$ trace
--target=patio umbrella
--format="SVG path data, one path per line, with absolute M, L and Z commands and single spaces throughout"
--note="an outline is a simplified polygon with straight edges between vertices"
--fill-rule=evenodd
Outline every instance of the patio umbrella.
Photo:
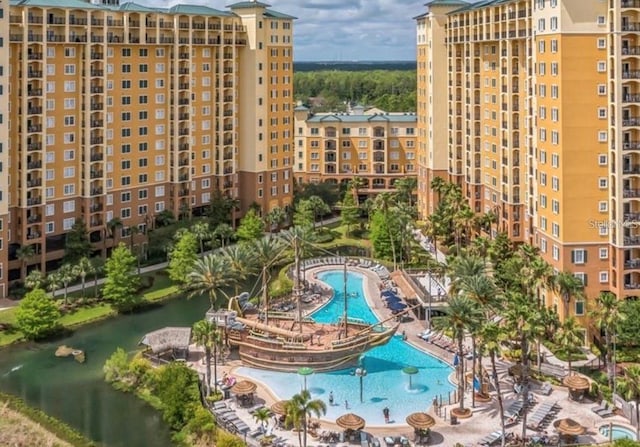
M 406 417 L 406 421 L 408 425 L 415 429 L 420 430 L 424 430 L 432 427 L 435 425 L 435 421 L 433 417 L 425 413 L 421 412 L 413 413 Z
M 588 379 L 584 377 L 575 374 L 565 378 L 563 381 L 564 385 L 573 390 L 586 390 L 590 388 L 590 383 Z
M 574 420 L 569 418 L 563 418 L 565 419 L 556 420 L 553 425 L 560 434 L 564 435 L 573 436 L 577 436 L 586 433 L 586 428 Z
M 271 406 L 271 411 L 276 414 L 281 415 L 285 415 L 287 412 L 287 407 L 288 401 L 286 400 L 282 400 L 277 402 Z
M 416 374 L 419 372 L 418 368 L 417 368 L 413 366 L 410 366 L 403 368 L 402 372 L 408 375 L 409 375 L 409 387 L 411 390 L 412 386 L 412 375 Z
M 244 380 L 237 383 L 231 388 L 231 392 L 235 394 L 241 395 L 252 394 L 257 389 L 257 385 L 253 382 L 246 380 Z
M 365 420 L 361 417 L 352 413 L 348 413 L 341 416 L 336 420 L 336 424 L 340 427 L 345 430 L 362 430 L 365 426 Z
M 307 376 L 313 374 L 314 372 L 313 368 L 307 367 L 302 367 L 298 369 L 297 373 L 302 376 L 303 376 L 304 380 L 304 388 L 306 391 L 307 387 Z

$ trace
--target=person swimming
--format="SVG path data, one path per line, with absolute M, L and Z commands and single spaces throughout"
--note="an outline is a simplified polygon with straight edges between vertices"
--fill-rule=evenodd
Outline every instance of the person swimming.
M 334 396 L 332 391 L 330 391 L 328 401 L 329 399 L 329 403 L 332 407 L 334 404 Z

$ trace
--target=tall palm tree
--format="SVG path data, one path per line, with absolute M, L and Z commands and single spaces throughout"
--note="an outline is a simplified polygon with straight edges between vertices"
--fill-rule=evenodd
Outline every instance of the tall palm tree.
M 73 266 L 76 277 L 80 277 L 81 281 L 82 298 L 85 298 L 86 276 L 94 273 L 94 267 L 90 259 L 86 257 L 82 257 L 74 267 Z
M 556 337 L 556 341 L 564 351 L 566 353 L 569 371 L 570 376 L 572 373 L 572 356 L 575 349 L 583 343 L 583 330 L 575 318 L 576 317 L 571 316 L 564 321 Z
M 45 279 L 45 275 L 38 269 L 33 269 L 25 278 L 24 283 L 26 288 L 30 290 L 41 288 L 42 285 Z
M 476 256 L 464 253 L 454 257 L 448 264 L 448 268 L 451 279 L 451 286 L 450 293 L 454 295 L 460 292 L 465 281 L 469 278 L 485 275 L 487 269 L 484 260 Z
M 312 208 L 314 216 L 314 225 L 317 218 L 320 217 L 320 227 L 323 228 L 323 216 L 330 213 L 331 209 L 327 203 L 320 197 L 316 195 L 312 195 L 308 200 L 311 208 Z
M 636 438 L 640 440 L 640 366 L 636 365 L 633 365 L 626 368 L 624 378 L 621 379 L 618 384 L 618 388 L 626 400 L 635 402 L 636 410 Z
M 202 221 L 194 223 L 191 227 L 190 230 L 194 235 L 198 241 L 200 249 L 200 253 L 204 253 L 205 240 L 210 237 L 211 232 L 210 230 L 209 223 Z
M 51 273 L 46 276 L 47 285 L 47 289 L 51 294 L 52 298 L 55 298 L 55 292 L 62 287 L 61 274 L 60 276 L 59 270 Z
M 21 277 L 24 278 L 26 277 L 26 271 L 30 260 L 34 257 L 35 253 L 35 247 L 32 243 L 31 245 L 27 245 L 21 246 L 16 250 L 17 259 L 21 261 Z
M 224 292 L 224 288 L 230 284 L 231 279 L 229 274 L 230 267 L 226 258 L 216 254 L 208 254 L 202 258 L 196 260 L 192 270 L 187 276 L 188 280 L 187 285 L 189 292 L 189 297 L 205 293 L 209 296 L 211 307 L 214 309 L 218 309 L 228 301 L 228 295 Z
M 104 270 L 105 263 L 105 259 L 101 257 L 93 257 L 91 259 L 93 279 L 94 279 L 94 296 L 98 299 L 98 277 Z
M 393 199 L 391 194 L 387 192 L 383 192 L 375 198 L 375 207 L 382 212 L 385 219 L 389 222 L 391 217 Z M 392 225 L 389 223 L 387 225 L 392 253 L 393 261 L 393 266 L 394 272 L 397 268 L 397 260 L 395 239 L 393 233 Z
M 465 334 L 473 324 L 482 320 L 482 314 L 477 304 L 465 296 L 460 295 L 456 295 L 448 300 L 449 305 L 445 315 L 434 319 L 434 326 L 440 330 L 449 330 L 453 332 L 453 337 L 457 343 L 457 355 L 459 360 L 458 375 L 457 380 L 458 384 L 459 406 L 459 410 L 465 410 L 464 403 L 465 379 L 464 364 L 464 355 L 463 342 Z
M 110 236 L 113 240 L 113 247 L 118 247 L 118 230 L 124 226 L 120 218 L 114 217 L 106 223 L 107 230 Z
M 360 188 L 361 190 L 365 185 L 365 180 L 362 178 L 358 176 L 354 177 L 350 180 L 349 185 L 351 189 L 354 196 L 355 202 L 358 207 L 360 206 L 359 197 Z
M 436 177 L 431 180 L 430 187 L 432 190 L 436 192 L 437 196 L 437 200 L 438 204 L 441 203 L 443 194 L 445 194 L 448 187 L 448 183 L 441 177 Z
M 566 318 L 569 314 L 569 303 L 571 302 L 571 298 L 581 297 L 583 296 L 584 286 L 583 282 L 571 272 L 562 272 L 555 276 L 554 285 L 554 289 L 562 298 L 564 305 L 564 315 Z
M 502 432 L 505 433 L 504 408 L 502 394 L 496 366 L 496 357 L 500 355 L 502 343 L 506 339 L 506 335 L 500 326 L 494 322 L 488 322 L 482 326 L 480 333 L 482 341 L 483 351 L 490 357 L 492 371 L 491 375 L 492 379 L 492 384 L 496 392 L 496 396 L 498 403 Z M 501 447 L 505 446 L 506 439 L 502 436 L 501 443 Z
M 453 215 L 454 234 L 454 238 L 457 251 L 460 251 L 462 247 L 463 237 L 469 239 L 471 232 L 472 223 L 475 215 L 473 211 L 468 206 L 464 206 Z
M 413 198 L 414 192 L 417 188 L 417 177 L 406 177 L 398 180 L 394 183 L 397 190 L 397 195 L 399 199 L 403 201 L 409 205 L 409 207 L 413 207 Z
M 275 207 L 268 212 L 266 216 L 266 220 L 271 233 L 276 232 L 279 230 L 286 217 L 286 214 L 283 209 L 279 207 Z
M 243 281 L 244 281 L 251 275 L 255 273 L 256 265 L 252 253 L 247 248 L 246 244 L 236 244 L 225 247 L 219 250 L 219 255 L 225 258 L 231 270 L 233 277 L 232 281 L 235 289 L 235 295 L 239 295 L 239 289 Z
M 233 236 L 234 232 L 233 228 L 229 224 L 225 223 L 220 223 L 222 224 L 217 225 L 213 232 L 213 238 L 220 238 L 221 243 L 221 247 L 224 248 L 228 243 L 230 238 Z
M 288 410 L 291 410 L 291 412 L 300 416 L 303 435 L 303 441 L 301 445 L 302 447 L 306 447 L 307 443 L 307 425 L 308 418 L 314 415 L 319 418 L 322 415 L 326 414 L 326 404 L 321 399 L 311 399 L 311 393 L 305 389 L 291 398 L 287 404 Z
M 68 287 L 70 283 L 74 281 L 77 277 L 76 272 L 71 264 L 64 264 L 58 269 L 57 273 L 59 274 L 60 280 L 64 288 L 64 305 L 66 306 L 68 303 Z
M 269 292 L 268 288 L 269 274 L 269 270 L 274 266 L 286 260 L 287 255 L 284 244 L 282 239 L 278 237 L 268 235 L 252 242 L 250 250 L 252 251 L 255 260 L 257 264 L 261 268 L 262 290 L 262 304 L 265 315 L 265 323 L 268 323 L 268 312 Z
M 216 339 L 221 337 L 220 336 L 219 330 L 215 323 L 206 319 L 202 319 L 194 323 L 192 331 L 192 337 L 197 346 L 201 346 L 205 349 L 206 375 L 206 395 L 209 396 L 211 392 L 211 352 L 213 347 L 214 353 L 214 387 L 217 387 L 217 348 L 218 344 Z
M 618 324 L 626 319 L 626 315 L 620 311 L 619 301 L 615 295 L 610 292 L 601 292 L 596 299 L 596 307 L 591 313 L 591 317 L 595 326 L 604 331 L 605 339 L 605 358 L 608 374 L 608 381 L 609 387 L 613 389 L 613 384 L 615 372 L 613 368 L 613 357 L 612 340 L 615 336 L 616 328 Z
M 308 242 L 312 239 L 312 234 L 307 227 L 296 226 L 282 232 L 280 236 L 285 244 L 293 252 L 294 260 L 294 265 L 297 270 L 294 276 L 294 291 L 297 301 L 298 320 L 300 327 L 300 331 L 302 331 L 302 303 L 301 303 L 304 273 L 302 271 L 302 266 L 301 259 L 311 248 Z

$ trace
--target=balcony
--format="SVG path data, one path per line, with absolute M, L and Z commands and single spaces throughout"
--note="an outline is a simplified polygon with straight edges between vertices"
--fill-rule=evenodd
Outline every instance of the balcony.
M 189 194 L 189 190 L 187 189 L 181 189 L 178 194 L 180 198 L 181 197 L 188 196 Z
M 40 124 L 33 124 L 29 126 L 28 127 L 27 129 L 28 133 L 37 133 L 42 132 L 42 125 Z
M 626 198 L 635 198 L 640 197 L 640 189 L 634 189 L 631 188 L 627 189 L 623 189 L 623 197 Z
M 44 72 L 37 70 L 39 71 L 33 70 L 29 70 L 27 74 L 27 77 L 30 78 L 41 78 L 43 73 Z
M 640 70 L 629 70 L 627 71 L 623 71 L 622 74 L 622 79 L 640 79 Z
M 38 151 L 42 150 L 42 143 L 32 143 L 27 145 L 27 151 Z
M 91 103 L 90 106 L 91 111 L 96 111 L 103 110 L 104 106 L 104 104 L 102 103 Z
M 27 164 L 27 168 L 30 169 L 41 169 L 42 167 L 42 161 L 40 160 L 36 161 L 28 162 Z
M 28 231 L 27 234 L 27 238 L 28 240 L 37 239 L 41 237 L 41 235 L 39 232 L 35 231 Z
M 640 116 L 628 116 L 623 118 L 622 123 L 623 127 L 640 126 Z
M 40 223 L 42 220 L 42 216 L 39 214 L 30 214 L 27 218 L 27 224 L 31 224 Z
M 35 53 L 33 52 L 28 54 L 28 60 L 42 60 L 43 56 L 43 53 Z
M 101 195 L 103 192 L 103 188 L 101 187 L 97 187 L 95 188 L 91 188 L 90 193 L 93 196 Z
M 32 97 L 38 97 L 42 96 L 43 92 L 42 89 L 37 88 L 27 89 L 27 96 Z
M 102 178 L 103 176 L 103 171 L 101 170 L 92 170 L 90 173 L 90 177 L 91 179 L 95 179 Z
M 90 161 L 93 162 L 95 162 L 102 161 L 104 157 L 102 153 L 92 153 L 90 157 Z
M 28 107 L 27 110 L 27 114 L 29 115 L 42 114 L 42 108 L 41 106 L 39 107 Z
M 103 144 L 104 140 L 104 138 L 102 137 L 92 137 L 90 140 L 90 144 L 93 145 Z
M 640 141 L 636 141 L 630 140 L 628 141 L 624 141 L 622 145 L 622 149 L 625 150 L 640 150 Z
M 621 7 L 624 8 L 640 8 L 640 0 L 621 0 Z
M 621 27 L 622 31 L 640 31 L 640 22 L 627 22 L 625 23 L 623 22 Z
M 33 197 L 27 199 L 27 205 L 30 206 L 36 206 L 41 204 L 42 202 L 42 201 L 41 197 Z
M 104 126 L 104 121 L 102 120 L 92 120 L 91 123 L 91 128 L 102 127 Z
M 93 77 L 100 77 L 104 76 L 104 70 L 95 69 L 91 69 L 90 71 L 90 75 Z
M 623 103 L 640 103 L 640 94 L 636 94 L 632 95 L 627 95 L 623 96 Z
M 25 183 L 27 184 L 27 188 L 34 188 L 41 187 L 42 185 L 42 179 L 38 178 L 36 179 L 29 180 Z
M 640 165 L 634 165 L 630 166 L 625 166 L 623 169 L 623 174 L 640 174 Z
M 91 204 L 89 208 L 90 213 L 102 212 L 103 208 L 102 204 Z

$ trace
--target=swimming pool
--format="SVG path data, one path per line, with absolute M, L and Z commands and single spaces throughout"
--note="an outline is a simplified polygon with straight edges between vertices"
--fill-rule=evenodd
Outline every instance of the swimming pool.
M 607 424 L 600 427 L 599 430 L 600 434 L 608 438 L 609 438 L 610 434 L 609 430 L 611 430 L 611 440 L 625 439 L 636 440 L 636 435 L 633 429 L 623 426 L 615 424 Z
M 352 374 L 353 370 L 344 370 L 325 373 L 317 373 L 307 377 L 307 386 L 313 397 L 324 400 L 328 404 L 325 419 L 332 420 L 350 411 L 363 417 L 369 425 L 384 425 L 383 408 L 389 407 L 391 423 L 406 425 L 405 417 L 411 413 L 428 409 L 436 395 L 447 395 L 453 388 L 447 378 L 453 370 L 448 364 L 413 347 L 397 335 L 386 344 L 364 354 L 363 363 L 368 374 L 363 378 L 363 391 L 364 403 L 360 402 L 359 389 L 360 379 Z M 281 399 L 287 399 L 302 390 L 304 379 L 296 374 L 276 372 L 242 367 L 236 370 L 239 375 L 247 376 L 264 383 Z M 318 278 L 334 289 L 334 297 L 324 306 L 311 315 L 318 322 L 336 322 L 343 314 L 344 276 L 343 271 L 327 271 L 318 274 Z M 363 295 L 363 275 L 352 272 L 347 272 L 348 316 L 372 323 L 379 320 L 369 307 Z M 408 366 L 415 366 L 419 372 L 411 377 L 411 387 L 409 387 L 409 377 L 401 371 Z M 332 407 L 328 402 L 331 391 L 335 401 Z M 345 399 L 349 405 L 349 409 L 345 409 Z

